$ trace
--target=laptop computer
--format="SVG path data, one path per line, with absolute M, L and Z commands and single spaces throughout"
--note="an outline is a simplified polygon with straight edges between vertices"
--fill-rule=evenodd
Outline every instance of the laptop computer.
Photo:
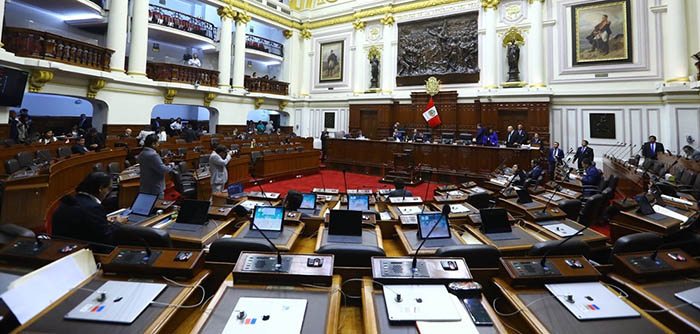
M 139 193 L 132 204 L 130 209 L 126 211 L 123 215 L 128 217 L 128 222 L 140 223 L 150 218 L 150 214 L 158 198 L 158 195 L 155 195 L 143 193 Z
M 316 210 L 316 203 L 317 195 L 314 193 L 302 193 L 302 203 L 297 211 L 307 215 L 318 215 L 318 210 Z
M 600 282 L 586 282 L 582 283 L 573 283 L 545 284 L 545 286 L 556 299 L 578 320 L 589 320 L 621 318 L 641 317 L 640 313 L 635 310 L 622 299 L 611 291 Z
M 506 209 L 502 208 L 485 208 L 480 210 L 481 223 L 480 230 L 482 233 L 490 239 L 495 241 L 502 240 L 510 240 L 521 239 L 517 234 L 513 233 L 509 222 Z
M 255 206 L 252 221 L 249 225 L 250 229 L 246 234 L 244 238 L 264 238 L 263 233 L 270 239 L 275 239 L 279 238 L 283 230 L 284 211 L 284 207 L 280 206 Z
M 425 242 L 424 247 L 440 247 L 453 244 L 451 237 L 451 232 L 447 217 L 438 212 L 418 214 L 418 237 L 421 241 L 427 239 Z M 435 227 L 432 233 L 429 232 Z
M 674 294 L 674 296 L 689 304 L 698 309 L 700 309 L 700 287 L 696 287 L 691 289 L 685 290 Z
M 523 187 L 516 187 L 516 193 L 518 197 L 517 202 L 523 206 L 526 207 L 534 207 L 539 205 L 539 203 L 533 202 L 533 201 L 527 189 Z
M 348 197 L 348 210 L 359 211 L 369 211 L 369 196 L 367 195 L 361 195 L 349 194 Z
M 327 240 L 328 242 L 339 243 L 353 243 L 362 244 L 362 211 L 356 210 L 331 210 L 329 224 Z
M 197 200 L 185 199 L 180 210 L 176 222 L 168 226 L 167 229 L 190 231 L 197 231 L 208 222 L 208 213 L 210 202 Z
M 119 281 L 107 281 L 98 289 L 92 293 L 64 316 L 65 319 L 76 320 L 129 324 L 133 323 L 136 319 L 156 298 L 166 287 L 166 284 L 158 283 L 150 283 Z M 101 293 L 106 295 L 105 301 L 97 301 Z
M 650 219 L 657 220 L 662 220 L 667 218 L 665 215 L 655 212 L 649 201 L 645 195 L 639 195 L 634 197 L 638 204 L 638 208 L 637 212 L 642 215 Z

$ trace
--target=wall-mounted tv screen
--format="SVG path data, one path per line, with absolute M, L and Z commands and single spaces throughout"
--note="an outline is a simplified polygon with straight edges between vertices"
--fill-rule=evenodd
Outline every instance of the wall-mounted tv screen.
M 21 106 L 29 73 L 25 71 L 18 70 L 0 66 L 0 106 L 20 107 Z

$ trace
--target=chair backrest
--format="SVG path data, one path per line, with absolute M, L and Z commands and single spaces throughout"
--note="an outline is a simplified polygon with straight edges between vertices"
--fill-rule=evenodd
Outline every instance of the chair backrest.
M 168 232 L 164 230 L 147 227 L 124 225 L 120 225 L 118 229 L 114 233 L 114 240 L 117 245 L 142 246 L 144 245 L 144 240 L 150 247 L 167 248 L 172 248 L 172 242 Z
M 264 155 L 268 155 L 272 154 L 272 151 L 270 149 L 266 149 L 262 151 L 263 156 Z
M 223 141 L 229 142 L 233 141 L 233 138 L 231 137 L 225 137 L 224 136 Z
M 583 255 L 584 257 L 588 257 L 591 251 L 590 246 L 584 241 L 577 239 L 572 239 L 559 246 L 561 242 L 560 240 L 552 240 L 533 244 L 528 253 L 529 256 L 542 256 L 549 251 L 548 255 Z
M 653 173 L 658 175 L 663 172 L 663 171 L 665 168 L 665 166 L 663 162 L 659 161 L 654 161 L 656 162 L 652 162 L 652 166 L 651 169 Z
M 619 177 L 615 175 L 611 175 L 610 178 L 608 185 L 608 187 L 612 189 L 614 194 L 614 191 L 615 193 L 619 181 Z
M 212 242 L 209 249 L 206 260 L 216 262 L 226 262 L 235 263 L 242 251 L 249 251 L 274 252 L 275 250 L 272 246 L 265 242 L 261 242 L 257 240 L 242 238 L 224 238 L 222 239 L 218 239 Z
M 93 167 L 93 171 L 99 172 L 103 172 L 105 171 L 103 163 L 99 162 L 100 163 L 96 163 Z
M 259 151 L 252 151 L 251 154 L 251 159 L 253 163 L 262 157 L 262 153 Z
M 40 163 L 48 162 L 52 160 L 53 158 L 49 150 L 47 149 L 41 149 L 36 151 L 37 161 Z
M 696 173 L 692 171 L 688 170 L 686 170 L 681 177 L 680 182 L 685 185 L 692 185 L 695 181 L 696 177 Z
M 695 180 L 695 182 L 693 184 L 693 188 L 697 189 L 695 190 L 700 190 L 700 177 L 696 177 Z
M 11 174 L 16 172 L 21 169 L 21 167 L 17 159 L 9 159 L 4 162 L 5 170 L 7 174 Z
M 238 144 L 232 144 L 230 147 L 231 150 L 238 151 L 240 149 L 240 145 Z
M 611 250 L 611 254 L 643 251 L 654 250 L 658 248 L 663 243 L 663 239 L 657 234 L 650 232 L 643 232 L 639 233 L 635 233 L 626 235 L 617 239 L 614 244 Z
M 649 159 L 645 159 L 643 163 L 642 164 L 642 168 L 645 169 L 649 169 L 653 166 L 652 165 L 653 160 Z
M 199 160 L 199 166 L 208 165 L 210 156 L 208 155 L 200 155 Z
M 184 139 L 176 139 L 175 142 L 177 144 L 182 144 L 186 143 L 186 140 Z
M 220 141 L 220 139 L 215 137 L 210 140 L 210 144 L 212 148 L 214 148 L 219 145 Z
M 321 254 L 334 254 L 334 265 L 338 266 L 359 267 L 371 267 L 371 258 L 375 256 L 387 256 L 384 250 L 376 246 L 359 244 L 335 244 L 326 244 L 321 247 L 315 252 Z
M 435 255 L 437 257 L 463 257 L 470 268 L 495 268 L 499 267 L 499 259 L 501 255 L 500 251 L 495 247 L 490 245 L 481 244 L 479 245 L 476 244 L 472 245 L 454 245 L 441 247 L 436 250 Z
M 605 199 L 602 194 L 597 194 L 588 198 L 586 202 L 582 207 L 580 212 L 578 222 L 583 225 L 589 226 L 593 223 L 596 222 L 600 215 L 603 202 Z
M 172 153 L 171 152 L 169 149 L 161 149 L 160 152 L 161 157 L 163 157 L 167 156 Z
M 62 146 L 58 148 L 57 153 L 58 157 L 61 158 L 69 157 L 72 153 L 71 147 L 69 146 Z
M 30 167 L 33 165 L 34 161 L 34 156 L 33 152 L 27 151 L 22 151 L 24 152 L 19 152 L 16 154 L 16 158 L 22 168 Z
M 182 161 L 178 163 L 178 168 L 181 174 L 182 173 L 186 173 L 190 172 L 189 168 L 186 162 L 184 161 Z
M 610 181 L 610 177 L 606 177 L 608 178 L 601 178 L 601 181 L 599 185 L 599 189 L 601 190 L 605 189 L 608 185 Z
M 200 152 L 204 150 L 204 146 L 196 146 L 192 149 L 196 152 Z
M 295 151 L 295 148 L 291 147 L 290 147 L 285 150 L 287 151 L 285 152 L 290 153 Z
M 480 210 L 480 209 L 487 208 L 491 205 L 490 201 L 490 197 L 487 193 L 483 192 L 482 193 L 478 193 L 469 195 L 467 199 L 467 202 L 476 208 Z
M 298 146 L 297 145 L 296 150 L 300 152 L 304 151 L 304 147 L 302 146 Z
M 565 200 L 558 202 L 558 206 L 567 216 L 567 218 L 577 221 L 579 214 L 581 210 L 582 202 L 576 199 L 571 199 L 569 200 Z
M 121 172 L 121 167 L 119 162 L 110 162 L 108 165 L 108 170 L 110 174 L 117 174 Z
M 0 245 L 4 245 L 12 241 L 18 237 L 35 238 L 35 233 L 31 230 L 21 226 L 9 223 L 4 224 L 0 224 Z
M 275 153 L 283 153 L 285 150 L 282 148 L 277 148 L 276 150 L 275 148 Z

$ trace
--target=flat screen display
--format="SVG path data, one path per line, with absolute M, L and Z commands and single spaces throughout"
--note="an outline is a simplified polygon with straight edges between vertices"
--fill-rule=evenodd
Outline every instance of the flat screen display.
M 421 239 L 427 239 L 430 232 L 437 223 L 437 225 L 431 234 L 428 239 L 450 238 L 451 234 L 449 227 L 448 221 L 446 216 L 442 215 L 442 213 L 429 213 L 425 214 L 418 214 L 419 230 L 419 234 Z
M 256 206 L 253 218 L 256 227 L 263 231 L 282 231 L 283 220 L 284 214 L 284 208 L 282 207 Z M 251 229 L 253 230 L 256 228 L 251 225 Z
M 366 195 L 348 195 L 348 209 L 350 210 L 363 211 L 368 211 L 369 209 L 369 197 Z
M 29 75 L 27 71 L 22 71 L 0 66 L 0 106 L 20 107 L 21 106 L 27 81 Z
M 157 195 L 146 194 L 144 193 L 139 193 L 131 207 L 132 213 L 143 216 L 148 216 L 154 205 L 158 197 Z
M 315 208 L 316 200 L 316 194 L 310 193 L 305 193 L 301 195 L 303 196 L 301 205 L 300 206 L 301 209 L 313 209 Z

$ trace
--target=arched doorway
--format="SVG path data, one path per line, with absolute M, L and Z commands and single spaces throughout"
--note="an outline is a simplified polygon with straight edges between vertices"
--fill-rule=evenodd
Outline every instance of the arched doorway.
M 215 133 L 218 122 L 219 115 L 219 111 L 215 108 L 196 105 L 166 104 L 159 104 L 154 107 L 151 113 L 151 124 L 154 124 L 155 118 L 160 118 L 163 126 L 167 126 L 170 122 L 171 119 L 181 118 L 184 124 L 191 123 L 194 129 L 204 130 L 210 133 Z

